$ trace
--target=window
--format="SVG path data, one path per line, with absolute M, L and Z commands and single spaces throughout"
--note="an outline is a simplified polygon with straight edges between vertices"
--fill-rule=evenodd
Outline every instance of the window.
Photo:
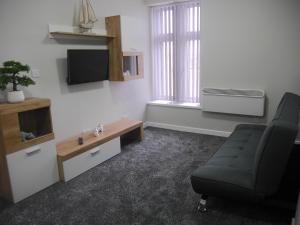
M 186 2 L 152 7 L 151 12 L 151 17 L 152 23 L 151 27 L 152 43 L 152 61 L 153 83 L 153 96 L 154 100 L 164 100 L 180 102 L 200 103 L 200 3 L 197 1 Z

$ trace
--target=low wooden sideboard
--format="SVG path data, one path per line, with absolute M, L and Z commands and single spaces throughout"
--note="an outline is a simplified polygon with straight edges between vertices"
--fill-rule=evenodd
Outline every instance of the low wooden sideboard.
M 92 131 L 88 132 L 83 135 L 83 144 L 78 144 L 78 139 L 79 135 L 72 137 L 57 144 L 56 148 L 57 150 L 57 155 L 59 172 L 60 180 L 65 182 L 75 177 L 99 164 L 121 152 L 120 141 L 120 137 L 129 133 L 133 131 L 138 141 L 143 139 L 143 121 L 138 121 L 126 119 L 121 119 L 121 120 L 105 125 L 102 134 L 101 132 L 99 136 L 95 137 Z

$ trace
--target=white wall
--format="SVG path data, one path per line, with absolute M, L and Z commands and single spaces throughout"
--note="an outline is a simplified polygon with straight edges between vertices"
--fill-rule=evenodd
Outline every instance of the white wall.
M 201 0 L 201 87 L 239 88 L 265 89 L 267 96 L 266 115 L 263 119 L 203 112 L 199 110 L 171 108 L 151 105 L 147 107 L 147 121 L 156 122 L 224 131 L 232 131 L 236 124 L 246 122 L 265 123 L 273 117 L 278 103 L 283 93 L 288 91 L 300 94 L 300 1 L 294 0 Z
M 54 40 L 48 38 L 48 24 L 57 24 L 72 25 L 77 22 L 78 7 L 81 0 L 29 0 L 25 1 L 9 0 L 1 0 L 0 5 L 0 63 L 12 59 L 28 64 L 35 69 L 39 69 L 41 74 L 40 78 L 36 79 L 37 84 L 25 89 L 26 96 L 46 97 L 52 99 L 52 113 L 54 129 L 57 141 L 78 133 L 87 128 L 95 127 L 97 122 L 107 123 L 115 120 L 125 115 L 134 119 L 144 119 L 145 109 L 145 104 L 149 99 L 149 31 L 148 10 L 142 0 L 92 0 L 96 15 L 99 19 L 95 28 L 104 28 L 104 16 L 121 15 L 133 17 L 143 25 L 135 30 L 139 41 L 133 44 L 140 50 L 144 52 L 145 64 L 145 79 L 126 82 L 98 82 L 68 87 L 65 81 L 66 73 L 66 49 L 71 48 L 105 48 L 105 45 L 94 42 L 86 41 Z
M 229 88 L 260 88 L 265 90 L 268 97 L 267 106 L 267 116 L 261 119 L 212 113 L 205 113 L 200 110 L 147 106 L 147 121 L 225 131 L 231 131 L 236 124 L 244 122 L 265 122 L 272 117 L 282 94 L 286 91 L 290 91 L 300 94 L 300 7 L 297 0 L 201 0 L 201 66 L 202 86 Z M 0 5 L 0 62 L 10 59 L 16 59 L 28 64 L 32 67 L 40 70 L 41 77 L 37 79 L 37 85 L 29 87 L 26 91 L 27 96 L 47 97 L 52 100 L 53 123 L 57 141 L 77 133 L 83 129 L 92 127 L 99 121 L 104 123 L 112 121 L 124 115 L 138 119 L 144 119 L 145 104 L 149 99 L 149 85 L 150 81 L 149 66 L 149 32 L 148 10 L 144 5 L 142 0 L 104 0 L 92 1 L 97 17 L 101 20 L 95 25 L 99 28 L 103 27 L 103 17 L 118 14 L 135 17 L 144 24 L 142 32 L 139 28 L 136 34 L 141 36 L 138 45 L 142 47 L 145 54 L 145 79 L 127 82 L 99 82 L 74 86 L 67 86 L 65 81 L 66 69 L 66 48 L 106 48 L 95 43 L 78 41 L 59 41 L 48 38 L 47 23 L 71 25 L 75 23 L 77 19 L 79 0 L 29 0 L 25 1 L 9 0 L 1 0 Z

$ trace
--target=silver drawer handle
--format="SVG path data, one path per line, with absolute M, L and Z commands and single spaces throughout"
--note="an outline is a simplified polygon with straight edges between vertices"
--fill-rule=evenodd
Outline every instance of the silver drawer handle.
M 91 150 L 90 153 L 92 156 L 98 153 L 99 153 L 100 149 L 93 149 L 95 150 Z
M 41 149 L 39 146 L 38 148 L 30 149 L 25 151 L 26 155 L 31 155 L 40 151 L 41 151 Z

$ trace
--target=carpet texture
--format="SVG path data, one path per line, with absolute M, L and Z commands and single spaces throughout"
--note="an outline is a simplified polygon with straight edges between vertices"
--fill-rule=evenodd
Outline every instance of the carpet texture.
M 225 138 L 153 128 L 146 128 L 145 133 L 145 139 L 141 142 L 136 142 L 122 148 L 122 153 L 66 183 L 58 183 L 16 204 L 13 204 L 0 200 L 0 224 L 23 224 L 89 224 L 122 225 L 154 224 L 161 225 L 192 225 L 196 224 L 211 225 L 290 225 L 290 215 L 281 211 L 248 204 L 230 202 L 220 199 L 210 198 L 208 204 L 209 212 L 202 214 L 195 211 L 199 196 L 192 189 L 190 182 L 190 175 L 192 171 L 209 159 L 224 142 Z

